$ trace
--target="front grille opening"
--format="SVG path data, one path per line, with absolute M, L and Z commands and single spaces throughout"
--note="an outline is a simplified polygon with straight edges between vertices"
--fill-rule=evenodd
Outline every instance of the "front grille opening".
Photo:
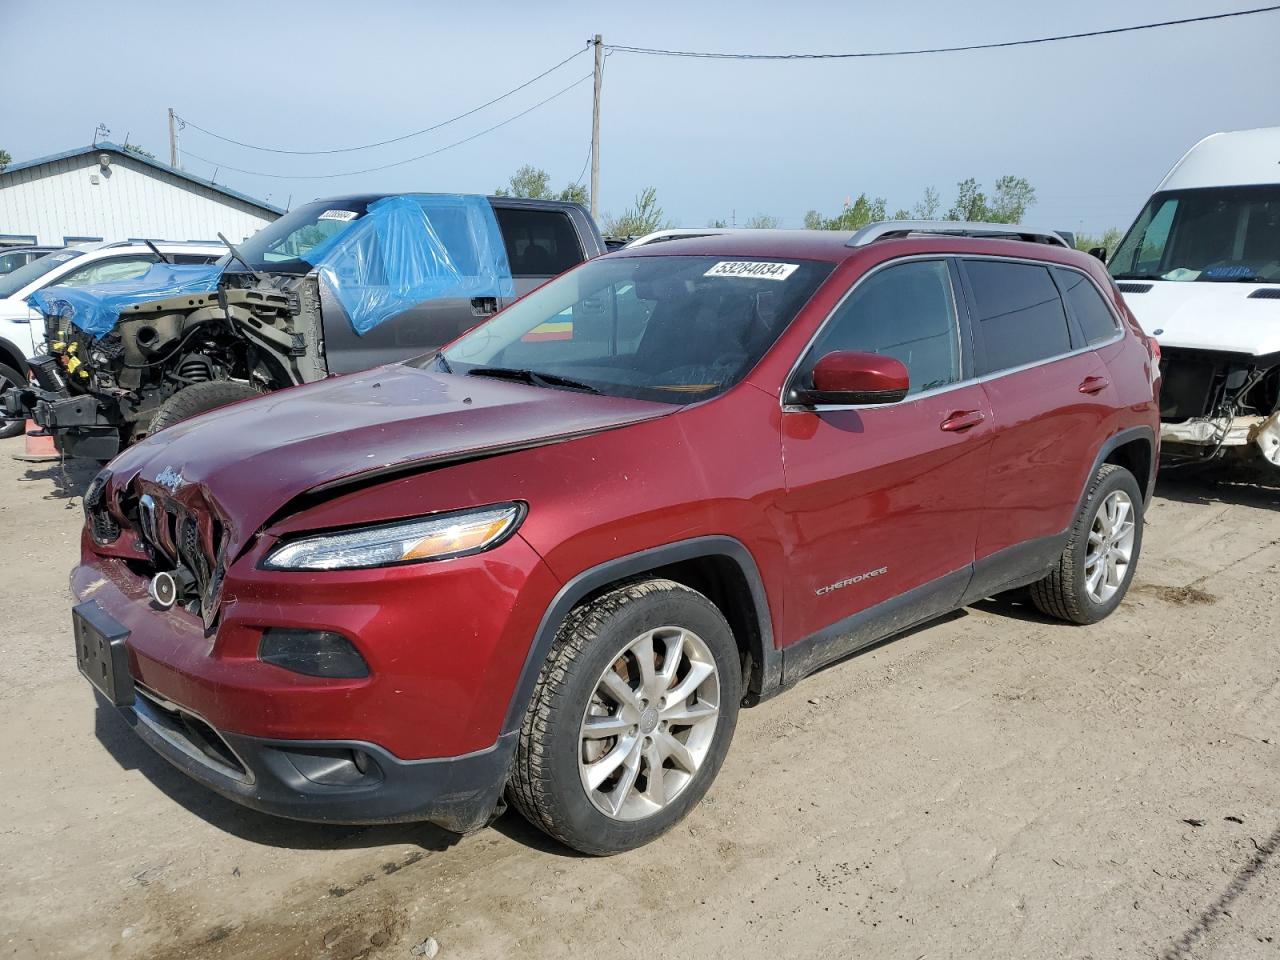
M 146 707 L 145 719 L 192 757 L 218 769 L 223 773 L 242 780 L 251 780 L 249 772 L 218 732 L 203 719 L 181 708 L 140 684 L 135 684 L 136 692 L 144 699 Z

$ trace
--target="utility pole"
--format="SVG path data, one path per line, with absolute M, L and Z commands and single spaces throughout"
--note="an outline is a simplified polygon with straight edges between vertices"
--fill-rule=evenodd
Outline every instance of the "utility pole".
M 602 34 L 596 34 L 593 39 L 594 49 L 594 81 L 591 156 L 590 209 L 593 220 L 598 220 L 599 212 L 599 160 L 600 138 L 600 115 L 603 61 Z
M 176 119 L 174 111 L 171 106 L 168 110 L 168 121 L 170 156 L 170 166 L 176 168 L 180 168 L 178 148 L 178 139 Z

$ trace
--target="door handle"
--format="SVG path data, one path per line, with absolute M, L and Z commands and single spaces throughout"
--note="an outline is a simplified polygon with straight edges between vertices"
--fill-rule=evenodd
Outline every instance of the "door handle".
M 954 412 L 939 425 L 943 431 L 960 431 L 969 429 L 981 423 L 985 419 L 983 412 L 976 410 Z
M 1096 394 L 1100 392 L 1110 385 L 1109 379 L 1104 376 L 1089 376 L 1082 381 L 1078 389 L 1081 394 Z

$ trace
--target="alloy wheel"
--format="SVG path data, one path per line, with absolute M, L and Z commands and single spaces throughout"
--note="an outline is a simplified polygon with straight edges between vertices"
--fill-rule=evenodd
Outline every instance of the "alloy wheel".
M 1133 502 L 1124 490 L 1113 490 L 1099 506 L 1090 530 L 1085 561 L 1086 588 L 1091 599 L 1098 604 L 1109 602 L 1123 584 L 1131 563 L 1135 538 L 1135 512 Z
M 720 710 L 720 681 L 715 661 L 707 644 L 694 633 L 672 625 L 649 630 L 632 640 L 599 676 L 580 725 L 578 763 L 581 782 L 595 808 L 616 820 L 639 820 L 659 812 L 678 797 L 698 773 L 712 745 Z

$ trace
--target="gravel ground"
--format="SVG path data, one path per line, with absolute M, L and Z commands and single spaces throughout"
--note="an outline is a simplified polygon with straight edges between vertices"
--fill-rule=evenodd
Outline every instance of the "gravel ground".
M 1014 603 L 983 603 L 828 669 L 742 717 L 726 766 L 703 805 L 667 837 L 640 851 L 603 861 L 574 857 L 510 815 L 461 840 L 424 826 L 324 827 L 276 820 L 238 808 L 189 782 L 141 744 L 115 714 L 99 710 L 71 655 L 66 578 L 78 548 L 79 493 L 92 470 L 17 463 L 20 440 L 0 442 L 0 797 L 0 957 L 407 959 L 433 937 L 441 958 L 681 957 L 944 958 L 1280 958 L 1280 491 L 1255 486 L 1166 478 L 1151 511 L 1136 586 L 1115 616 L 1090 629 L 1050 623 Z

